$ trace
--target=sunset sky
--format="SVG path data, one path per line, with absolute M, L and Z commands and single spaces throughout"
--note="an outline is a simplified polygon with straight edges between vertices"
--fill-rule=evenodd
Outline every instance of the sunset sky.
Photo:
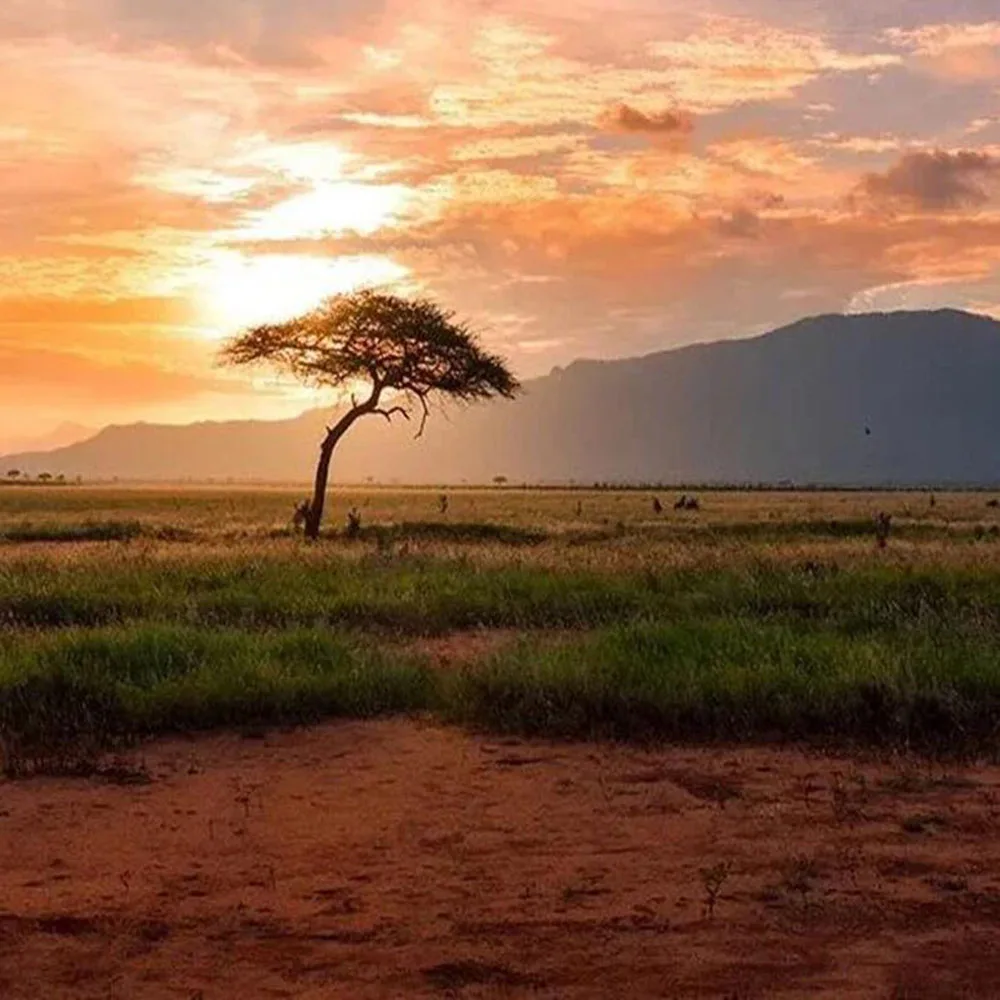
M 270 377 L 220 371 L 212 362 L 220 338 L 243 325 L 305 310 L 326 294 L 375 282 L 433 295 L 470 318 L 525 377 L 581 357 L 625 356 L 753 332 L 817 312 L 951 305 L 1000 315 L 1000 24 L 994 0 L 579 0 L 3 0 L 0 9 L 0 450 L 59 424 L 292 415 L 312 400 Z

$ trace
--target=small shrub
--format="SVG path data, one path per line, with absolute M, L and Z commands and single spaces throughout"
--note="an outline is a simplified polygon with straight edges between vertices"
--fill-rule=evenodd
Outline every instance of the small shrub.
M 732 872 L 732 862 L 721 862 L 714 866 L 700 869 L 700 876 L 705 895 L 704 902 L 704 913 L 709 919 L 713 918 L 716 905 L 720 894 L 725 884 L 728 880 Z
M 347 515 L 347 522 L 345 530 L 345 534 L 348 539 L 356 539 L 360 537 L 362 530 L 362 520 L 360 512 L 356 508 L 352 508 Z

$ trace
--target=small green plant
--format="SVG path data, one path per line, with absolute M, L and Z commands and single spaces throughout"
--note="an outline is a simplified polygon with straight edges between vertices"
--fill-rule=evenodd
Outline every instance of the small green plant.
M 729 860 L 712 866 L 700 869 L 699 873 L 704 893 L 703 908 L 703 914 L 709 919 L 713 919 L 716 906 L 722 890 L 732 873 L 732 864 Z

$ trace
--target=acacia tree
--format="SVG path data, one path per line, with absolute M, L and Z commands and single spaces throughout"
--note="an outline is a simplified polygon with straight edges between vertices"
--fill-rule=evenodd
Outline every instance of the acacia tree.
M 391 422 L 396 415 L 408 420 L 419 412 L 418 438 L 423 434 L 432 401 L 442 397 L 466 403 L 496 397 L 513 398 L 520 386 L 502 358 L 486 351 L 470 327 L 428 299 L 413 300 L 371 290 L 332 297 L 312 312 L 284 323 L 254 326 L 223 346 L 222 362 L 235 365 L 269 364 L 309 385 L 344 389 L 363 384 L 368 392 L 362 400 L 352 394 L 350 408 L 329 428 L 321 444 L 312 500 L 303 510 L 306 537 L 317 539 L 322 522 L 331 461 L 337 444 L 360 418 L 375 414 Z

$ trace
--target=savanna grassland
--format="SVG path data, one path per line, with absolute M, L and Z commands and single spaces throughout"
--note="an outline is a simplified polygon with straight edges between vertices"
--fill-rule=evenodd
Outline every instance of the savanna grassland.
M 987 493 L 851 493 L 697 491 L 699 510 L 674 510 L 679 493 L 642 491 L 448 490 L 352 489 L 333 493 L 326 537 L 309 545 L 289 525 L 300 491 L 272 489 L 0 487 L 0 722 L 7 779 L 0 778 L 0 997 L 448 997 L 977 998 L 993 997 L 1000 970 L 1000 766 L 1000 511 Z M 877 545 L 874 516 L 893 516 L 886 547 Z M 353 538 L 344 530 L 350 509 L 361 513 Z
M 103 489 L 0 490 L 0 716 L 11 747 L 92 735 L 107 740 L 214 727 L 425 712 L 490 730 L 552 736 L 640 739 L 840 739 L 940 751 L 990 751 L 1000 720 L 1000 512 L 985 494 L 702 492 L 697 511 L 674 511 L 674 495 L 662 495 L 658 514 L 651 493 L 504 489 L 435 491 L 368 488 L 335 494 L 327 537 L 315 546 L 296 538 L 288 519 L 297 495 L 286 490 Z M 894 517 L 887 547 L 876 545 L 873 518 L 880 511 Z M 343 517 L 352 507 L 361 513 L 361 531 L 348 538 Z M 440 670 L 441 655 L 453 658 L 455 669 Z

